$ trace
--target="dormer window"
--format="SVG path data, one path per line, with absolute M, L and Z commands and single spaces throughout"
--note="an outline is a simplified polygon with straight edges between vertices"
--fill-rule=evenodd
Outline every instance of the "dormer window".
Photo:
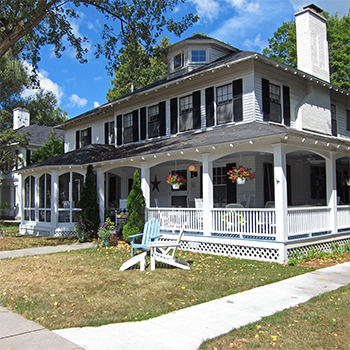
M 192 62 L 206 62 L 206 51 L 204 50 L 192 50 Z
M 174 56 L 174 69 L 177 69 L 183 67 L 183 53 L 180 53 Z

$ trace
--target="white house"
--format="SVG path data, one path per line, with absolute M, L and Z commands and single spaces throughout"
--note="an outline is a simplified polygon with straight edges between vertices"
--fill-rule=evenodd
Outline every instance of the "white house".
M 79 190 L 88 164 L 93 164 L 97 177 L 101 222 L 105 216 L 105 209 L 112 204 L 117 208 L 128 197 L 135 168 L 140 171 L 141 183 L 147 206 L 147 217 L 159 217 L 163 233 L 168 237 L 186 221 L 187 225 L 182 248 L 186 250 L 228 255 L 245 258 L 285 262 L 296 249 L 328 249 L 333 242 L 350 242 L 350 187 L 343 184 L 345 175 L 350 173 L 350 93 L 330 84 L 326 21 L 318 7 L 311 5 L 296 14 L 298 50 L 298 69 L 277 62 L 258 53 L 239 50 L 212 38 L 196 35 L 172 45 L 167 56 L 168 76 L 128 95 L 69 120 L 57 127 L 65 131 L 65 154 L 19 171 L 22 183 L 22 219 L 20 230 L 23 234 L 61 234 L 72 233 L 78 208 Z M 249 167 L 256 172 L 256 178 L 241 185 L 231 182 L 226 174 L 235 164 Z M 175 190 L 165 182 L 170 173 L 179 173 L 187 179 L 186 184 Z
M 13 128 L 17 133 L 30 134 L 27 138 L 28 142 L 27 147 L 19 147 L 17 151 L 20 158 L 21 158 L 23 163 L 18 162 L 17 168 L 30 165 L 30 160 L 32 152 L 38 150 L 49 138 L 53 130 L 58 138 L 64 138 L 64 130 L 54 130 L 53 127 L 40 125 L 30 125 L 30 116 L 29 111 L 21 107 L 13 109 Z M 0 203 L 7 202 L 10 206 L 5 212 L 7 218 L 13 219 L 14 218 L 19 219 L 21 202 L 22 202 L 21 198 L 20 181 L 16 172 L 17 169 L 8 169 L 8 171 L 2 172 L 0 176 Z

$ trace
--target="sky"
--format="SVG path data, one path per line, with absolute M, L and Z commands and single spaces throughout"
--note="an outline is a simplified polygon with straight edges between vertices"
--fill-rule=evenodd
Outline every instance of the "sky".
M 306 6 L 313 3 L 332 15 L 336 13 L 341 17 L 349 12 L 350 0 L 212 0 L 186 0 L 185 3 L 180 2 L 173 12 L 168 13 L 168 18 L 180 19 L 184 14 L 192 12 L 199 15 L 199 21 L 179 37 L 167 32 L 162 35 L 168 36 L 172 44 L 191 36 L 195 33 L 203 33 L 216 39 L 221 40 L 241 50 L 260 52 L 268 45 L 268 40 L 283 23 L 294 19 L 294 13 Z M 82 64 L 77 61 L 73 49 L 67 47 L 61 58 L 56 58 L 50 46 L 41 49 L 41 60 L 39 64 L 39 76 L 41 87 L 52 92 L 56 95 L 60 108 L 68 113 L 70 119 L 107 102 L 106 97 L 108 89 L 112 87 L 111 81 L 113 77 L 109 76 L 105 67 L 107 62 L 103 57 L 95 58 L 93 53 L 95 44 L 101 42 L 100 35 L 105 19 L 102 15 L 92 8 L 79 7 L 79 18 L 71 22 L 75 34 L 88 37 L 89 41 L 86 45 L 90 52 L 85 56 L 89 63 Z M 32 94 L 34 91 L 26 91 L 25 95 Z

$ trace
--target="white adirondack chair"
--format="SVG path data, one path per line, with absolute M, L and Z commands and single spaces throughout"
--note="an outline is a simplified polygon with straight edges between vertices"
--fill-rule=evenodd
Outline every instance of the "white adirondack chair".
M 179 247 L 184 231 L 184 226 L 180 232 L 176 240 L 168 241 L 157 241 L 151 245 L 151 271 L 155 270 L 157 261 L 166 264 L 186 270 L 190 270 L 189 263 L 176 259 L 175 255 L 178 247 Z

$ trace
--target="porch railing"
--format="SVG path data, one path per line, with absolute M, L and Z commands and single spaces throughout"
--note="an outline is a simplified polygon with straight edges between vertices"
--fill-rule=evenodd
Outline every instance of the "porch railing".
M 317 206 L 318 207 L 304 207 L 288 208 L 287 218 L 288 220 L 288 239 L 294 239 L 306 237 L 310 236 L 310 234 L 315 235 L 323 233 L 327 233 L 331 231 L 330 222 L 330 208 Z
M 349 216 L 350 210 L 350 205 L 340 205 L 342 206 L 338 206 L 337 215 L 337 220 L 338 230 L 349 230 L 350 228 L 350 214 Z

